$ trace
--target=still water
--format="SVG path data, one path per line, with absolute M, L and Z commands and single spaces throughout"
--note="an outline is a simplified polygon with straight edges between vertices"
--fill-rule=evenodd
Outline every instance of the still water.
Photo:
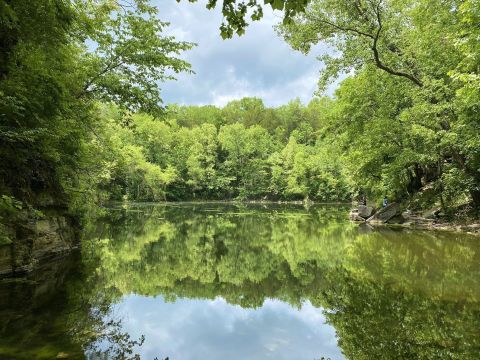
M 68 258 L 48 263 L 26 278 L 0 281 L 0 359 L 130 359 L 208 360 L 283 359 L 296 360 L 339 359 L 480 359 L 480 238 L 457 233 L 378 229 L 353 224 L 346 220 L 347 207 L 330 205 L 301 206 L 287 205 L 234 205 L 209 203 L 205 204 L 142 204 L 112 207 L 99 219 L 85 226 L 82 250 Z

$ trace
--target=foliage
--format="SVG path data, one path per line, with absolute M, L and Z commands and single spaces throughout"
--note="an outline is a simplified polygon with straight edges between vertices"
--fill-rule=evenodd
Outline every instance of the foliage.
M 14 198 L 35 208 L 54 207 L 64 209 L 74 203 L 105 196 L 93 194 L 91 183 L 105 183 L 105 171 L 100 167 L 107 162 L 92 151 L 91 143 L 101 141 L 95 132 L 100 115 L 97 101 L 113 102 L 124 112 L 139 110 L 157 114 L 161 113 L 160 86 L 162 81 L 172 79 L 172 74 L 190 70 L 189 64 L 178 58 L 178 54 L 192 47 L 191 43 L 181 42 L 161 33 L 168 24 L 158 20 L 157 9 L 144 0 L 128 1 L 87 1 L 39 0 L 34 3 L 25 0 L 13 1 L 0 0 L 0 19 L 2 30 L 0 37 L 1 54 L 0 59 L 0 193 Z M 155 198 L 163 197 L 161 187 L 174 176 L 170 171 L 166 177 L 148 163 L 136 172 L 145 172 L 149 187 L 155 185 Z
M 346 162 L 356 182 L 362 185 L 359 191 L 368 192 L 377 197 L 384 193 L 396 199 L 407 199 L 427 186 L 435 189 L 437 202 L 447 211 L 449 207 L 470 200 L 477 211 L 480 206 L 480 187 L 478 107 L 478 8 L 473 2 L 412 0 L 407 2 L 394 0 L 356 1 L 315 0 L 310 3 L 305 13 L 296 16 L 294 22 L 279 26 L 278 31 L 294 49 L 307 52 L 318 42 L 328 43 L 332 50 L 320 58 L 326 66 L 322 73 L 319 84 L 320 92 L 341 73 L 351 75 L 340 84 L 330 111 L 330 125 L 326 135 L 335 136 L 346 157 Z
M 168 199 L 173 200 L 212 199 L 243 199 L 302 200 L 306 198 L 324 201 L 342 201 L 350 199 L 351 186 L 343 166 L 334 149 L 316 138 L 313 125 L 319 128 L 322 114 L 310 114 L 311 106 L 304 106 L 296 101 L 284 107 L 274 109 L 264 107 L 260 100 L 247 98 L 230 103 L 222 109 L 211 107 L 177 106 L 161 119 L 141 113 L 122 116 L 115 107 L 104 107 L 94 129 L 98 139 L 85 145 L 88 152 L 96 160 L 86 166 L 93 177 L 88 186 L 91 190 L 97 188 L 96 194 L 105 192 L 106 198 L 151 201 Z M 285 124 L 283 130 L 273 124 Z M 283 185 L 284 179 L 289 183 Z
M 341 74 L 347 75 L 332 97 L 317 97 L 305 106 L 297 99 L 277 108 L 269 108 L 258 97 L 234 100 L 222 108 L 211 106 L 162 106 L 160 87 L 163 81 L 171 80 L 176 73 L 192 71 L 180 54 L 194 45 L 163 34 L 168 24 L 159 20 L 156 7 L 146 0 L 125 1 L 39 0 L 33 7 L 32 2 L 0 0 L 0 117 L 0 194 L 19 202 L 27 209 L 86 212 L 110 199 L 150 201 L 205 199 L 246 199 L 344 201 L 362 192 L 375 202 L 386 194 L 391 200 L 410 201 L 409 206 L 420 209 L 440 205 L 446 214 L 457 206 L 468 203 L 478 212 L 480 205 L 480 131 L 478 113 L 480 103 L 478 29 L 479 13 L 477 1 L 435 0 L 334 1 L 330 0 L 266 2 L 285 13 L 285 20 L 277 30 L 293 48 L 306 52 L 320 42 L 329 44 L 331 51 L 321 58 L 325 65 L 319 84 L 320 91 Z M 254 19 L 261 18 L 261 6 L 256 2 L 223 1 L 223 36 L 244 32 L 247 9 L 254 9 Z M 2 238 L 9 231 L 2 225 Z M 11 222 L 4 214 L 1 223 Z
M 304 11 L 309 0 L 265 0 L 263 4 L 256 0 L 242 1 L 244 0 L 223 0 L 221 6 L 224 19 L 220 27 L 220 32 L 223 39 L 232 38 L 234 33 L 240 36 L 244 34 L 248 24 L 246 19 L 248 14 L 252 21 L 259 21 L 263 16 L 263 6 L 269 5 L 274 10 L 282 11 L 284 15 L 283 22 L 288 24 L 295 15 Z M 214 9 L 217 5 L 217 0 L 208 0 L 206 5 L 207 9 Z M 188 0 L 194 2 L 197 0 Z

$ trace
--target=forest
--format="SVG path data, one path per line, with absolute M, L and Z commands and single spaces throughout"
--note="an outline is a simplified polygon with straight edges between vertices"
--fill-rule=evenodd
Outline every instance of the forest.
M 478 213 L 480 202 L 480 9 L 479 0 L 313 0 L 309 2 L 294 0 L 264 2 L 285 16 L 275 31 L 294 49 L 307 54 L 316 43 L 328 44 L 335 52 L 323 56 L 317 96 L 307 105 L 295 100 L 277 108 L 266 107 L 260 98 L 246 98 L 233 101 L 223 107 L 163 104 L 161 93 L 161 83 L 174 80 L 177 73 L 194 71 L 182 54 L 197 45 L 164 34 L 169 24 L 159 19 L 157 7 L 146 0 L 36 0 L 0 0 L 0 242 L 7 243 L 16 236 L 13 224 L 22 224 L 60 209 L 79 219 L 92 204 L 101 205 L 109 201 L 245 200 L 310 200 L 322 202 L 344 202 L 363 195 L 377 204 L 384 195 L 413 209 L 427 209 L 438 205 L 445 214 Z M 248 21 L 262 21 L 262 5 L 253 0 L 247 3 L 225 0 L 222 6 L 225 21 L 220 26 L 219 36 L 230 38 L 248 31 Z M 331 97 L 323 91 L 339 77 L 343 78 Z M 209 1 L 207 7 L 214 8 L 217 2 Z
M 0 0 L 0 358 L 16 359 L 301 359 L 479 359 L 480 285 L 480 0 L 176 0 L 63 0 Z M 216 77 L 226 76 L 219 67 L 231 67 L 241 80 L 249 70 L 255 90 L 228 92 Z M 209 36 L 197 44 L 188 37 L 204 31 L 183 31 L 189 16 L 215 25 L 216 45 Z M 197 75 L 193 53 L 205 46 L 204 60 L 215 72 L 205 84 L 188 80 Z M 180 84 L 177 90 L 217 94 L 205 102 L 186 96 L 169 97 L 170 84 Z M 311 60 L 316 75 L 283 57 L 282 45 L 291 56 Z M 272 46 L 255 32 L 258 24 L 268 27 Z M 254 30 L 256 48 L 237 44 Z M 306 97 L 288 86 L 293 77 L 297 89 L 317 89 Z M 238 47 L 229 60 L 217 47 Z M 262 91 L 265 82 L 283 91 Z M 167 21 L 174 11 L 182 26 Z M 296 67 L 303 75 L 282 76 Z M 268 58 L 264 65 L 246 60 Z M 235 58 L 248 52 L 261 56 Z

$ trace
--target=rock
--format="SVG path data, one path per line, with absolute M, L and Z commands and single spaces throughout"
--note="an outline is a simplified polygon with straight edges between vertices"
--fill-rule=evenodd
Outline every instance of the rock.
M 460 230 L 462 231 L 474 233 L 480 232 L 480 224 L 469 224 L 471 225 L 466 225 L 460 226 Z
M 389 220 L 398 215 L 400 215 L 400 207 L 398 203 L 392 203 L 384 207 L 379 210 L 373 215 L 366 220 L 367 222 L 376 223 L 374 222 L 381 223 L 385 223 Z
M 20 224 L 12 224 L 11 227 L 15 230 L 11 245 L 0 246 L 0 277 L 7 276 L 13 274 L 18 274 L 30 271 L 43 260 L 67 253 L 78 245 L 79 239 L 79 230 L 73 219 L 60 211 L 55 214 L 51 214 L 43 219 L 29 218 Z
M 401 215 L 396 215 L 387 221 L 388 224 L 401 224 L 405 223 L 406 219 Z
M 352 215 L 351 218 L 352 221 L 361 222 L 365 222 L 366 220 L 366 219 L 358 215 Z
M 69 358 L 69 354 L 65 352 L 59 352 L 56 357 L 58 359 L 65 359 Z
M 4 246 L 0 246 L 0 277 L 2 277 L 2 275 L 7 275 L 13 272 L 12 263 L 12 247 L 8 245 L 2 245 Z
M 358 208 L 358 215 L 363 218 L 366 219 L 370 217 L 373 213 L 374 210 L 373 207 L 369 207 L 365 205 L 359 205 Z
M 355 221 L 364 222 L 365 220 L 365 218 L 361 217 L 358 212 L 358 209 L 352 209 L 349 215 L 350 220 Z
M 434 208 L 424 211 L 421 217 L 429 219 L 433 219 L 438 218 L 439 215 L 441 211 L 441 208 L 435 207 L 437 208 Z
M 413 216 L 411 211 L 409 210 L 407 210 L 403 212 L 402 211 L 401 215 L 405 220 L 409 220 L 412 219 Z

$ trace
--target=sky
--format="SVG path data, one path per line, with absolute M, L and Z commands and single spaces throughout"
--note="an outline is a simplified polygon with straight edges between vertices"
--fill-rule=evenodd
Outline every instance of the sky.
M 333 360 L 345 360 L 337 344 L 335 329 L 327 323 L 321 308 L 316 308 L 307 301 L 298 309 L 278 300 L 267 299 L 261 307 L 256 309 L 249 309 L 227 303 L 224 299 L 205 300 L 179 299 L 174 302 L 167 302 L 160 296 L 154 298 L 135 295 L 130 295 L 123 298 L 120 304 L 116 306 L 115 312 L 117 317 L 122 319 L 123 331 L 127 331 L 133 340 L 145 334 L 145 343 L 134 351 L 140 354 L 142 359 L 164 359 L 168 356 L 172 360 L 195 360 L 199 359 L 218 360 L 262 360 L 266 359 L 279 360 L 304 359 L 309 360 L 325 358 Z
M 244 97 L 261 97 L 267 106 L 278 106 L 298 97 L 304 103 L 310 101 L 316 89 L 321 64 L 316 58 L 322 51 L 321 46 L 317 47 L 307 56 L 291 49 L 276 33 L 272 26 L 281 21 L 281 13 L 272 11 L 269 7 L 265 7 L 263 20 L 250 22 L 245 35 L 226 40 L 222 40 L 218 29 L 222 21 L 220 9 L 206 10 L 204 0 L 193 3 L 183 0 L 179 3 L 174 0 L 154 0 L 153 2 L 159 9 L 159 19 L 172 23 L 165 33 L 175 36 L 179 40 L 198 43 L 197 47 L 183 54 L 182 58 L 190 62 L 196 74 L 180 74 L 175 81 L 165 83 L 162 87 L 162 94 L 165 104 L 172 103 L 191 105 L 202 105 L 211 104 L 223 106 L 230 101 Z

